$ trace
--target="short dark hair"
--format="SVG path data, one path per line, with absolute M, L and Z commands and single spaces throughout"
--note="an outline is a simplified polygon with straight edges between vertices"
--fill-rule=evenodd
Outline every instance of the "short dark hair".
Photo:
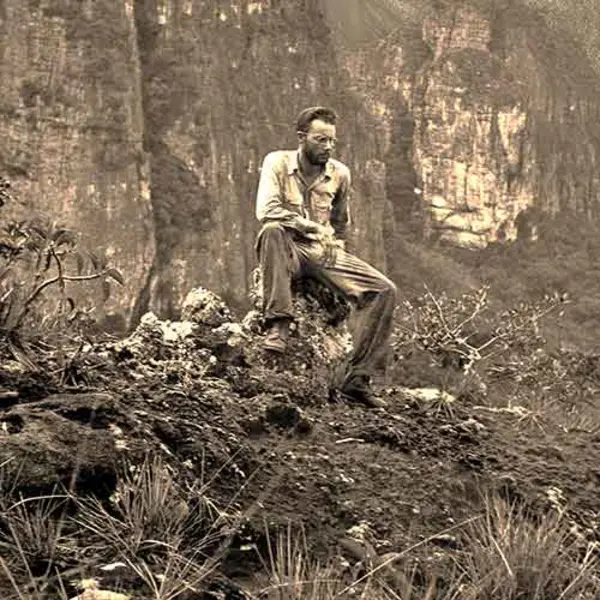
M 311 122 L 318 119 L 330 124 L 335 125 L 337 120 L 337 115 L 334 110 L 326 107 L 318 106 L 305 109 L 298 115 L 296 125 L 297 132 L 308 132 Z

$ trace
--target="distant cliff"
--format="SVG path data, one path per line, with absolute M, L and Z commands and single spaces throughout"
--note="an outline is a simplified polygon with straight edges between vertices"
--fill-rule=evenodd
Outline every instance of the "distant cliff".
M 254 264 L 253 240 L 257 227 L 252 209 L 261 157 L 272 148 L 295 146 L 293 119 L 302 107 L 318 103 L 333 105 L 339 112 L 339 157 L 353 169 L 355 242 L 361 255 L 392 272 L 400 260 L 393 240 L 405 234 L 434 237 L 476 247 L 535 233 L 536 213 L 574 209 L 595 218 L 598 208 L 600 132 L 598 78 L 592 59 L 560 20 L 546 19 L 551 2 L 485 1 L 379 1 L 379 11 L 365 13 L 366 0 L 229 0 L 5 0 L 0 3 L 2 66 L 0 113 L 0 169 L 12 179 L 25 205 L 67 220 L 91 246 L 104 244 L 114 264 L 127 274 L 127 287 L 102 307 L 104 314 L 119 312 L 129 319 L 148 307 L 165 316 L 176 314 L 184 292 L 198 283 L 219 291 L 232 305 L 243 302 L 249 273 Z M 354 39 L 347 34 L 375 14 L 388 29 L 374 40 Z

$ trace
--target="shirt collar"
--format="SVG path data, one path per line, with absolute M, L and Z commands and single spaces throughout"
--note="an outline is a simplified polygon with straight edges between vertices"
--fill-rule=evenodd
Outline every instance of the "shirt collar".
M 292 175 L 299 170 L 299 151 L 294 151 L 290 153 L 288 164 L 288 175 Z M 334 165 L 330 159 L 325 166 L 325 176 L 330 179 L 333 176 L 335 169 Z

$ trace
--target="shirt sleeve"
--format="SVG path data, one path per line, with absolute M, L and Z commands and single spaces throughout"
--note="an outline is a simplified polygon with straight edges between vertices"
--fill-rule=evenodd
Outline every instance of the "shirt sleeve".
M 284 207 L 282 200 L 283 194 L 281 187 L 279 171 L 282 167 L 276 153 L 270 153 L 263 160 L 259 182 L 256 201 L 256 216 L 258 220 L 262 222 L 271 221 L 279 221 L 285 226 L 306 233 L 312 231 L 311 222 L 295 212 Z
M 351 178 L 350 171 L 346 168 L 340 173 L 340 185 L 333 200 L 330 221 L 331 225 L 335 232 L 336 238 L 342 240 L 346 240 L 349 226 L 351 223 L 349 199 L 350 199 L 351 183 Z

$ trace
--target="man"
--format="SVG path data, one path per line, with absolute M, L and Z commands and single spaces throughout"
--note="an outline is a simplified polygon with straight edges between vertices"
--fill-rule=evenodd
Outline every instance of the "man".
M 263 277 L 264 318 L 268 330 L 263 345 L 269 351 L 285 353 L 290 323 L 293 319 L 291 284 L 293 277 L 314 277 L 354 304 L 357 310 L 358 321 L 354 337 L 354 345 L 340 389 L 346 399 L 372 406 L 380 406 L 384 404 L 373 392 L 370 381 L 373 368 L 385 350 L 391 330 L 397 291 L 395 285 L 380 272 L 345 250 L 345 242 L 349 219 L 348 199 L 351 183 L 349 168 L 331 157 L 336 145 L 336 113 L 324 107 L 312 107 L 301 112 L 297 120 L 297 133 L 299 144 L 298 150 L 270 152 L 264 159 L 257 194 L 256 216 L 264 224 L 257 238 L 257 249 Z

